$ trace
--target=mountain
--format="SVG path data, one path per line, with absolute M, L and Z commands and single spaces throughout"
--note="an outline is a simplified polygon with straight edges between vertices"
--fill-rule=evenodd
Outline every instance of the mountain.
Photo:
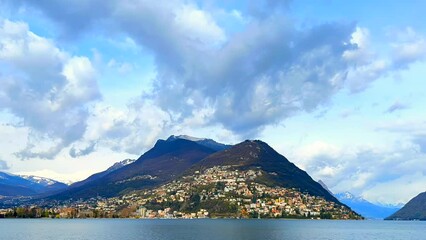
M 48 207 L 74 208 L 79 204 L 90 204 L 96 207 L 102 216 L 129 216 L 129 212 L 135 211 L 134 206 L 142 204 L 151 212 L 157 212 L 161 218 L 165 213 L 174 214 L 178 217 L 190 215 L 220 217 L 240 217 L 247 218 L 260 217 L 273 218 L 358 219 L 363 218 L 340 202 L 323 187 L 306 173 L 277 152 L 267 144 L 258 140 L 248 140 L 233 146 L 229 146 L 207 139 L 202 139 L 185 136 L 172 136 L 165 140 L 158 140 L 154 146 L 135 161 L 125 160 L 104 171 L 93 175 L 81 182 L 74 184 L 64 191 L 44 198 L 30 199 L 31 204 Z M 220 145 L 225 150 L 217 150 Z
M 69 189 L 59 194 L 50 197 L 51 199 L 88 198 L 96 196 L 111 197 L 133 190 L 141 189 L 157 185 L 173 179 L 182 173 L 195 163 L 217 151 L 190 140 L 182 139 L 176 139 L 174 140 L 158 140 L 154 147 L 145 153 L 135 161 L 114 171 L 103 174 L 92 181 L 88 181 L 81 185 Z
M 366 200 L 361 197 L 353 195 L 349 192 L 339 193 L 334 195 L 338 200 L 347 205 L 353 210 L 360 214 L 366 218 L 371 219 L 383 219 L 393 213 L 394 213 L 400 209 L 396 207 L 386 207 L 377 205 L 370 202 Z
M 322 197 L 329 201 L 335 202 L 341 204 L 338 200 L 318 183 L 311 178 L 306 172 L 300 169 L 277 152 L 267 144 L 258 140 L 251 141 L 247 140 L 228 149 L 218 152 L 207 157 L 194 165 L 188 172 L 202 171 L 215 166 L 231 166 L 236 169 L 244 170 L 251 169 L 260 169 L 266 173 L 257 179 L 258 181 L 269 186 L 277 186 L 287 188 L 291 188 L 300 189 L 301 192 L 306 192 L 312 195 Z
M 386 220 L 426 220 L 426 192 L 423 192 L 418 195 L 412 199 L 403 207 L 400 210 L 386 218 Z
M 67 187 L 67 185 L 57 181 L 50 179 L 41 177 L 33 176 L 20 176 L 8 173 L 0 172 L 0 196 L 30 196 L 40 194 L 44 194 L 50 192 L 58 191 Z
M 193 137 L 186 135 L 180 135 L 178 136 L 172 135 L 165 141 L 173 141 L 178 139 L 182 139 L 195 142 L 199 144 L 212 149 L 216 151 L 221 151 L 227 149 L 231 147 L 231 145 L 228 145 L 217 142 L 211 139 L 203 138 L 199 138 Z
M 187 176 L 193 176 L 208 169 L 216 167 L 223 167 L 249 174 L 253 172 L 261 172 L 254 178 L 249 177 L 246 181 L 252 181 L 268 188 L 288 189 L 309 196 L 321 197 L 328 202 L 332 202 L 340 206 L 346 207 L 318 183 L 313 180 L 306 172 L 300 169 L 265 143 L 257 140 L 253 141 L 248 140 L 233 146 L 227 146 L 224 150 L 219 151 L 204 144 L 208 139 L 201 139 L 184 136 L 172 136 L 165 140 L 158 140 L 152 149 L 140 156 L 137 160 L 117 169 L 113 167 L 103 172 L 96 174 L 81 182 L 73 185 L 67 190 L 58 194 L 51 196 L 46 200 L 87 199 L 98 196 L 107 198 L 132 193 L 136 190 L 141 190 L 161 188 L 167 184 L 180 181 Z
M 90 176 L 86 179 L 72 184 L 71 183 L 70 188 L 76 188 L 84 185 L 89 183 L 101 178 L 109 173 L 110 173 L 123 167 L 132 163 L 136 161 L 137 160 L 131 159 L 126 159 L 119 162 L 114 163 L 113 165 L 104 171 L 97 173 L 94 174 Z
M 173 180 L 150 189 L 129 193 L 124 199 L 132 199 L 137 202 L 145 202 L 144 208 L 161 214 L 149 214 L 154 217 L 164 217 L 164 212 L 174 217 L 181 217 L 186 214 L 192 216 L 203 217 L 207 215 L 214 218 L 218 217 L 243 218 L 262 218 L 347 219 L 361 219 L 362 217 L 340 202 L 331 194 L 307 174 L 274 150 L 266 143 L 258 140 L 254 141 L 244 141 L 225 150 L 214 153 L 199 161 L 192 166 L 182 175 Z

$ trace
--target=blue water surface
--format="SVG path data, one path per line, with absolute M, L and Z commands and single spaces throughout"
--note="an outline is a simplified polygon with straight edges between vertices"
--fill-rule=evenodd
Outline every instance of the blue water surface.
M 353 240 L 357 239 L 366 240 L 426 240 L 426 222 L 382 221 L 354 221 L 300 220 L 232 220 L 216 219 L 194 220 L 148 220 L 126 219 L 0 219 L 0 239 L 9 240 L 88 240 L 96 239 L 109 240 L 140 240 L 193 239 L 222 240 L 227 239 L 240 240 L 279 240 L 309 240 L 313 239 L 324 240 Z

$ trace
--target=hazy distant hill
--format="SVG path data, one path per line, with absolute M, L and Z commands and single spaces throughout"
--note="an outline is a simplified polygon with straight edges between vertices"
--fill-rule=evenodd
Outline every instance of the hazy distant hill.
M 45 194 L 51 192 L 59 191 L 66 188 L 67 186 L 66 184 L 47 178 L 40 177 L 36 176 L 28 176 L 24 175 L 20 176 L 8 173 L 0 172 L 0 196 L 30 196 L 40 194 Z
M 387 207 L 376 205 L 360 197 L 355 196 L 349 192 L 341 193 L 335 194 L 336 198 L 340 201 L 348 206 L 353 210 L 366 218 L 373 219 L 383 219 L 391 214 L 393 214 L 400 209 L 396 207 Z
M 409 201 L 405 206 L 395 213 L 386 218 L 386 220 L 426 220 L 426 192 L 423 192 L 418 195 Z

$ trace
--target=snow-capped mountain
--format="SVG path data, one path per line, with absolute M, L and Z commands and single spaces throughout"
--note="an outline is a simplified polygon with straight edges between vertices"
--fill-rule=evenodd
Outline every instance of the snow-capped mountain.
M 356 212 L 367 218 L 374 219 L 383 219 L 388 216 L 389 216 L 400 209 L 399 207 L 387 207 L 374 204 L 366 200 L 360 196 L 356 196 L 349 192 L 343 192 L 334 195 L 338 200 L 352 208 Z
M 116 170 L 132 163 L 136 161 L 135 159 L 127 159 L 123 160 L 119 162 L 114 163 L 111 167 L 110 167 L 105 171 L 110 172 Z
M 383 219 L 388 216 L 400 209 L 402 207 L 396 206 L 386 206 L 382 205 L 374 204 L 366 200 L 360 196 L 357 196 L 347 191 L 335 194 L 332 193 L 327 186 L 323 181 L 319 180 L 318 183 L 325 189 L 330 193 L 334 195 L 339 201 L 345 204 L 351 208 L 351 209 L 360 214 L 366 218 L 373 219 Z
M 351 193 L 347 191 L 345 192 L 334 194 L 336 195 L 334 196 L 340 200 L 348 200 L 360 202 L 367 202 L 366 200 L 359 196 L 356 196 Z
M 58 183 L 58 181 L 48 178 L 41 177 L 29 175 L 18 175 L 21 177 L 32 182 L 45 186 L 49 186 L 54 184 L 57 183 Z
M 174 136 L 176 135 L 171 135 L 168 139 L 168 140 L 177 139 L 183 139 L 196 142 L 199 141 L 206 140 L 206 138 L 199 138 L 186 135 L 182 135 Z
M 21 176 L 3 172 L 0 172 L 0 195 L 5 196 L 27 196 L 46 193 L 60 190 L 65 189 L 67 185 L 57 181 L 51 179 L 34 176 Z

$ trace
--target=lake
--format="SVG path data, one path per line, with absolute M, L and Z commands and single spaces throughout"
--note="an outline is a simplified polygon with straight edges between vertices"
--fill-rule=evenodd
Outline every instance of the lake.
M 382 221 L 368 221 L 286 220 L 225 220 L 221 219 L 189 220 L 147 220 L 125 219 L 0 219 L 0 239 L 15 240 L 90 240 L 94 239 L 111 240 L 161 240 L 171 239 L 175 240 L 182 239 L 205 239 L 218 240 L 231 239 L 235 240 L 242 239 L 247 240 L 251 239 L 272 240 L 278 239 L 293 240 L 309 240 L 313 239 L 322 240 L 353 240 L 357 239 L 368 240 L 401 240 L 417 240 L 426 239 L 426 222 Z

